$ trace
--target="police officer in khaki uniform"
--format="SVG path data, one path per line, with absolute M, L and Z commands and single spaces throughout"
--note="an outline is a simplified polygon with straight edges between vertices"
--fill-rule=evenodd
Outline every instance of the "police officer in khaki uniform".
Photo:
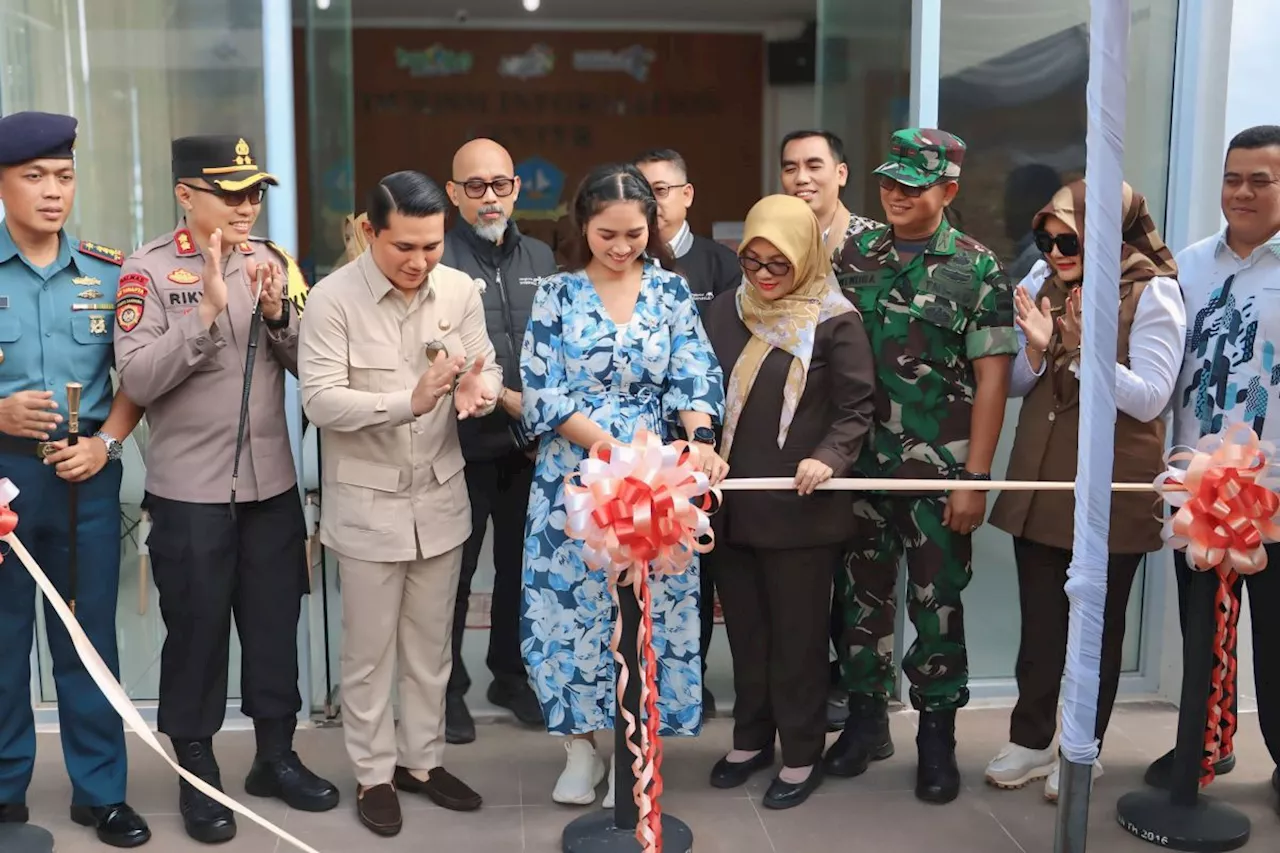
M 307 587 L 304 523 L 283 407 L 285 371 L 296 372 L 298 309 L 287 296 L 301 278 L 293 261 L 279 247 L 251 235 L 266 188 L 278 181 L 258 167 L 251 142 L 235 135 L 181 138 L 171 145 L 176 198 L 186 214 L 175 230 L 143 246 L 125 262 L 116 295 L 116 365 L 131 396 L 146 409 L 149 427 L 145 505 L 154 523 L 148 542 L 167 635 L 162 652 L 158 729 L 170 737 L 180 764 L 211 784 L 222 786 L 211 740 L 223 723 L 226 703 L 230 621 L 233 611 L 242 648 L 241 710 L 254 720 L 258 753 L 244 785 L 250 795 L 279 798 L 296 810 L 325 811 L 338 805 L 338 790 L 303 767 L 291 744 L 300 707 L 295 631 Z M 189 836 L 207 844 L 235 836 L 233 814 L 182 782 L 180 807 Z M 235 504 L 230 500 L 239 415 L 246 384 L 250 387 Z M 251 328 L 255 331 L 256 355 L 248 381 L 245 374 Z M 254 299 L 260 293 L 262 324 L 253 325 Z

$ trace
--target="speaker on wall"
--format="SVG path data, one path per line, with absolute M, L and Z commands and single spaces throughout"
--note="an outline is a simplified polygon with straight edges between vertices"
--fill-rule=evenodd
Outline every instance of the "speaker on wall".
M 810 23 L 798 38 L 767 42 L 767 77 L 769 85 L 777 86 L 796 85 L 813 85 L 816 81 L 816 23 Z

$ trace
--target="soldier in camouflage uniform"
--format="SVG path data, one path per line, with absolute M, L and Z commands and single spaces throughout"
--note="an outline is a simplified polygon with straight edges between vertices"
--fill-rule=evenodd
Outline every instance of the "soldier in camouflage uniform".
M 856 465 L 861 477 L 987 480 L 1004 416 L 1010 357 L 1017 351 L 1011 286 L 998 260 L 988 249 L 950 226 L 943 213 L 956 194 L 965 145 L 959 138 L 938 130 L 907 129 L 893 133 L 888 161 L 877 170 L 887 225 L 855 219 L 835 267 L 842 289 L 862 313 L 878 366 L 875 432 Z M 853 777 L 892 753 L 886 703 L 895 678 L 892 659 L 897 568 L 905 552 L 908 569 L 908 610 L 918 635 L 903 660 L 913 706 L 920 711 L 916 797 L 943 804 L 957 797 L 961 781 L 955 759 L 955 711 L 969 700 L 961 594 L 971 579 L 971 535 L 985 517 L 985 491 L 868 493 L 855 503 L 853 536 L 837 581 L 847 602 L 844 686 L 849 691 L 851 715 L 841 736 L 825 756 L 828 774 Z

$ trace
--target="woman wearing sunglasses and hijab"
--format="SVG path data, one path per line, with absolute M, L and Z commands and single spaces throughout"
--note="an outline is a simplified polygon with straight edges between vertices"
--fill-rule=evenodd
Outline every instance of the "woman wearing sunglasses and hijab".
M 1074 481 L 1079 437 L 1080 354 L 1085 182 L 1079 180 L 1060 189 L 1032 221 L 1036 243 L 1044 256 L 1014 293 L 1021 350 L 1012 367 L 1010 395 L 1024 398 L 1008 470 L 1009 480 Z M 1010 741 L 988 765 L 985 779 L 999 788 L 1019 788 L 1046 776 L 1045 799 L 1057 801 L 1059 765 L 1051 745 L 1055 734 L 1060 683 L 1065 665 L 1069 604 L 1064 588 L 1072 555 L 1074 494 L 1060 491 L 1002 492 L 992 511 L 991 524 L 1013 535 L 1023 628 L 1016 667 L 1019 698 L 1011 718 Z M 1174 260 L 1150 218 L 1144 197 L 1125 183 L 1115 397 L 1117 408 L 1113 480 L 1149 483 L 1164 470 L 1165 414 L 1181 364 L 1186 318 Z M 1104 613 L 1096 736 L 1102 740 L 1113 708 L 1121 667 L 1127 603 L 1137 570 L 1146 554 L 1162 549 L 1161 527 L 1149 495 L 1116 493 L 1111 502 L 1107 591 Z M 1095 763 L 1094 776 L 1102 775 L 1101 763 Z
M 716 579 L 733 658 L 736 699 L 733 750 L 712 768 L 710 782 L 716 788 L 741 786 L 754 772 L 773 766 L 775 736 L 781 741 L 783 767 L 764 797 L 764 806 L 780 810 L 801 804 L 821 783 L 826 729 L 830 592 L 852 512 L 852 492 L 814 490 L 831 477 L 844 475 L 858 456 L 873 416 L 874 371 L 870 348 L 859 312 L 835 287 L 819 224 L 804 200 L 776 194 L 759 201 L 747 215 L 739 259 L 746 278 L 736 290 L 719 295 L 710 305 L 704 320 L 709 339 L 728 376 L 725 423 L 720 454 L 737 477 L 794 477 L 794 491 L 729 492 L 715 518 L 717 541 Z

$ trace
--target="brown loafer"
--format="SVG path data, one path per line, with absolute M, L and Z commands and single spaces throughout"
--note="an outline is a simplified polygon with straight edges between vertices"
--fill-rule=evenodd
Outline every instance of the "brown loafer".
M 479 809 L 482 803 L 481 796 L 442 767 L 437 767 L 429 771 L 429 778 L 425 782 L 418 780 L 407 768 L 397 767 L 394 776 L 395 786 L 408 792 L 425 795 L 437 805 L 443 808 L 456 811 L 470 811 Z
M 357 786 L 357 811 L 361 822 L 375 834 L 388 837 L 397 835 L 402 829 L 402 815 L 395 786 L 391 784 L 382 784 L 369 787 Z

